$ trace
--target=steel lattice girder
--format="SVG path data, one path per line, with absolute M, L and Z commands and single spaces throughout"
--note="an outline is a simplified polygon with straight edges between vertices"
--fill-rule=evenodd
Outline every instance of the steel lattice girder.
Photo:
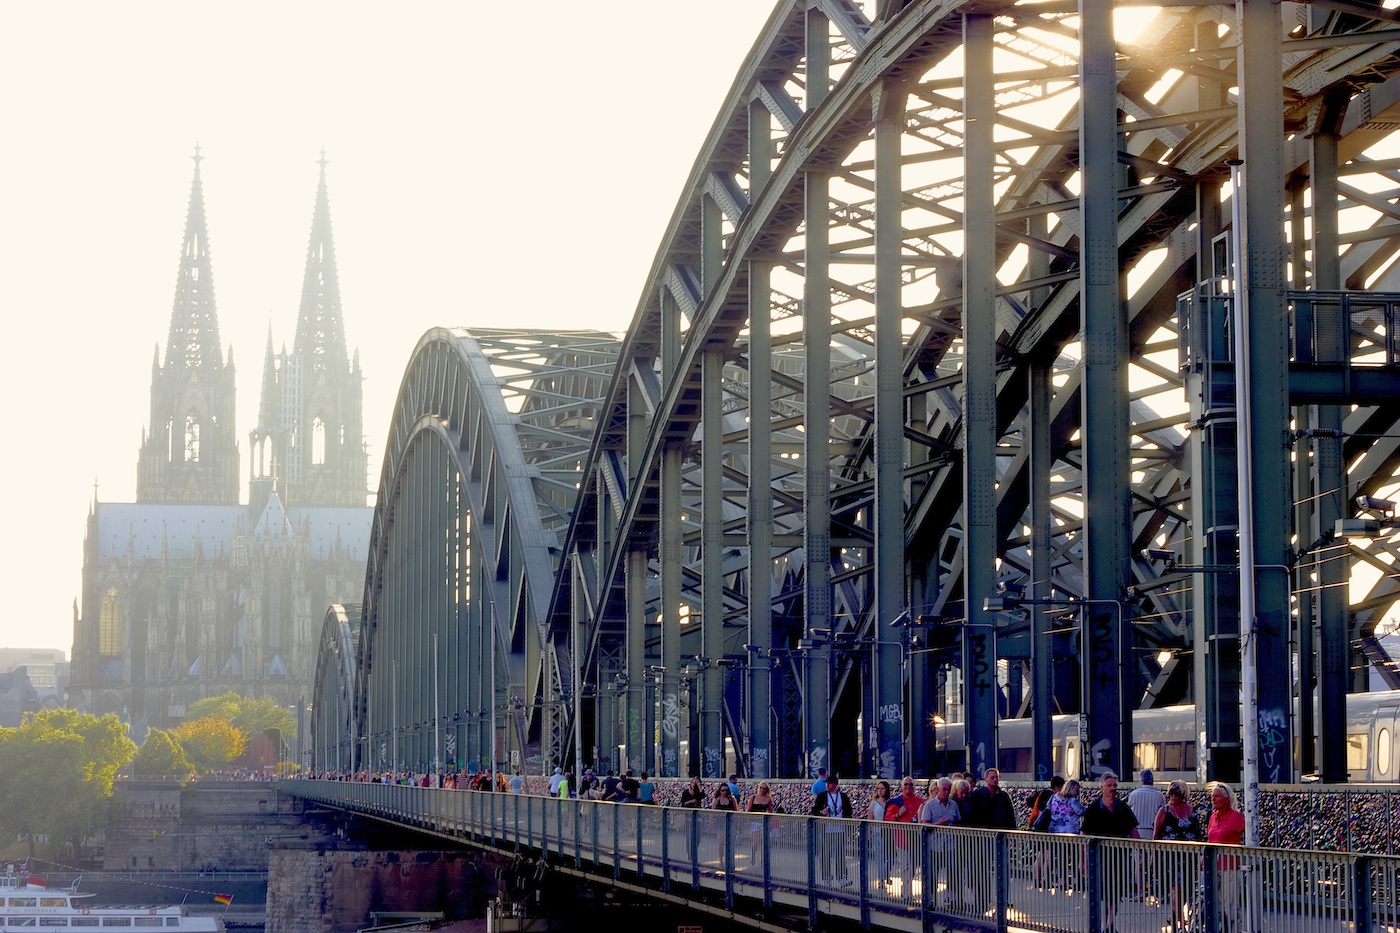
M 327 610 L 318 644 L 318 653 L 309 720 L 310 736 L 305 738 L 311 750 L 310 766 L 315 770 L 350 770 L 355 759 L 354 738 L 357 733 L 353 719 L 356 657 L 361 614 L 359 605 L 336 605 Z
M 743 67 L 697 160 L 654 264 L 599 416 L 567 545 L 587 572 L 558 575 L 550 613 L 552 629 L 582 624 L 584 677 L 600 683 L 592 659 L 642 619 L 648 645 L 629 671 L 666 666 L 665 632 L 681 615 L 660 593 L 675 584 L 686 608 L 722 613 L 728 630 L 717 648 L 701 647 L 705 636 L 682 637 L 700 678 L 714 651 L 759 670 L 742 627 L 760 613 L 752 595 L 768 587 L 775 631 L 759 651 L 791 649 L 811 622 L 803 619 L 807 472 L 829 473 L 832 603 L 829 627 L 879 645 L 890 636 L 874 619 L 875 507 L 880 474 L 873 456 L 876 278 L 882 265 L 898 268 L 905 441 L 900 473 L 905 575 L 915 612 L 962 617 L 962 514 L 963 79 L 959 63 L 963 6 L 949 2 L 910 2 L 887 21 L 868 23 L 857 5 L 834 1 L 780 3 Z M 1084 514 L 1080 412 L 1079 127 L 1076 5 L 977 6 L 994 20 L 997 403 L 996 551 L 1002 580 L 1030 575 L 1032 512 L 1049 525 L 1049 592 L 1083 598 Z M 1155 582 L 1154 570 L 1134 556 L 1143 545 L 1184 542 L 1191 534 L 1182 379 L 1176 363 L 1176 297 L 1197 281 L 1196 193 L 1221 182 L 1224 159 L 1237 151 L 1233 23 L 1215 23 L 1220 7 L 1174 7 L 1137 15 L 1149 24 L 1117 47 L 1117 263 L 1126 277 L 1132 524 L 1121 585 Z M 1354 215 L 1342 261 L 1348 287 L 1394 288 L 1393 165 L 1366 162 L 1359 141 L 1376 142 L 1376 117 L 1392 100 L 1398 48 L 1388 13 L 1321 16 L 1294 6 L 1307 39 L 1283 44 L 1284 132 L 1296 132 L 1327 95 L 1356 96 L 1342 146 L 1359 183 L 1343 190 L 1340 207 Z M 898 249 L 879 248 L 878 177 L 872 125 L 893 111 L 901 121 Z M 1176 592 L 1158 590 L 1138 620 L 1143 676 L 1155 673 L 1157 649 L 1181 649 L 1188 632 Z M 1026 396 L 1033 371 L 1051 383 L 1049 501 L 1032 501 Z M 831 307 L 831 370 L 808 373 L 800 328 L 805 286 L 818 271 Z M 754 516 L 749 450 L 769 449 L 772 562 L 758 581 L 748 560 Z M 810 464 L 804 444 L 809 382 L 826 402 L 831 439 L 827 464 Z M 804 193 L 817 175 L 829 180 L 823 221 L 830 246 L 821 270 L 809 268 L 814 212 Z M 639 551 L 648 559 L 644 608 L 629 606 L 627 576 Z M 662 505 L 676 494 L 679 567 L 656 561 L 670 540 Z M 855 665 L 849 655 L 836 660 L 834 708 Z M 723 388 L 708 430 L 702 394 L 718 378 Z M 1388 458 L 1354 483 L 1384 483 L 1395 472 Z M 758 313 L 772 356 L 752 357 Z M 764 399 L 769 429 L 756 438 L 754 396 Z M 1368 405 L 1371 418 L 1393 426 L 1395 412 Z M 679 453 L 681 467 L 671 478 L 661 464 Z M 720 445 L 720 484 L 712 473 L 716 440 Z
M 543 737 L 542 755 L 557 755 L 545 722 L 558 711 L 526 697 L 557 696 L 571 684 L 559 683 L 554 672 L 571 670 L 568 644 L 552 637 L 545 624 L 546 609 L 598 402 L 617 361 L 617 337 L 597 332 L 544 332 L 474 328 L 431 330 L 420 339 L 403 379 L 394 412 L 373 521 L 362 630 L 357 661 L 354 720 L 365 769 L 490 766 L 506 751 L 524 753 Z

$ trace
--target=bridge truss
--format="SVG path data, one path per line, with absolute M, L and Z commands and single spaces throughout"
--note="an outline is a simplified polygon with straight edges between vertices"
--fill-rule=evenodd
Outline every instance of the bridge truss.
M 714 776 L 811 774 L 820 766 L 884 775 L 998 763 L 997 719 L 1032 714 L 1038 725 L 1027 771 L 1132 769 L 1128 709 L 1174 702 L 1197 703 L 1202 776 L 1238 779 L 1241 761 L 1240 597 L 1254 596 L 1260 701 L 1272 749 L 1263 777 L 1283 782 L 1317 766 L 1329 780 L 1346 776 L 1340 701 L 1384 655 L 1378 626 L 1396 598 L 1395 545 L 1333 538 L 1356 495 L 1385 493 L 1398 469 L 1394 331 L 1400 156 L 1390 138 L 1400 93 L 1400 15 L 1351 1 L 1133 6 L 1100 0 L 1028 2 L 784 0 L 768 20 L 701 149 L 621 345 L 567 335 L 539 355 L 553 373 L 580 353 L 573 403 L 534 408 L 552 426 L 524 431 L 491 396 L 498 350 L 527 338 L 479 331 L 429 334 L 405 377 L 377 510 L 355 696 L 369 768 L 385 764 L 386 723 L 415 723 L 406 764 L 449 760 L 427 747 L 447 697 L 478 724 L 459 739 L 485 763 L 520 748 L 541 761 Z M 1049 712 L 1082 712 L 1082 761 L 1052 759 Z M 938 723 L 964 721 L 967 747 L 935 759 Z M 545 457 L 557 479 L 522 481 L 530 457 Z M 1295 694 L 1317 682 L 1323 729 Z M 1240 586 L 1241 541 L 1258 570 Z M 1319 759 L 1293 736 L 1319 734 Z M 1251 366 L 1237 375 L 1236 330 Z M 455 555 L 470 552 L 469 586 Z

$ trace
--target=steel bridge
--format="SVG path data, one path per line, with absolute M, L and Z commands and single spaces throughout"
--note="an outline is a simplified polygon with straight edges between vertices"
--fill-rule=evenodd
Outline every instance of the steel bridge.
M 1383 501 L 1399 470 L 1400 150 L 1400 13 L 1354 0 L 1146 6 L 1102 0 L 781 0 L 753 45 L 692 168 L 625 335 L 444 328 L 424 335 L 402 381 L 381 477 L 361 619 L 329 618 L 313 713 L 312 768 L 627 767 L 662 774 L 790 776 L 831 768 L 881 776 L 999 762 L 998 720 L 1034 718 L 1030 773 L 1132 769 L 1131 709 L 1194 702 L 1202 778 L 1240 778 L 1243 672 L 1257 672 L 1262 781 L 1346 778 L 1344 699 L 1376 668 L 1398 685 L 1377 627 L 1398 596 L 1392 509 Z M 1081 713 L 1080 761 L 1054 759 L 1050 713 Z M 936 757 L 939 723 L 963 722 L 964 748 Z M 1253 650 L 1241 655 L 1242 602 L 1252 607 Z

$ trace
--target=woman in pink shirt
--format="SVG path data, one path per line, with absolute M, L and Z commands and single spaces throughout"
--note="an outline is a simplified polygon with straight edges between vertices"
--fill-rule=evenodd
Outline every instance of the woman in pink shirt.
M 1225 784 L 1217 783 L 1211 789 L 1212 810 L 1207 829 L 1207 843 L 1217 845 L 1243 845 L 1246 826 L 1244 816 L 1236 807 L 1233 790 Z M 1243 889 L 1239 855 L 1219 855 L 1216 864 L 1217 904 L 1222 924 L 1220 929 L 1233 933 L 1241 930 L 1241 912 Z

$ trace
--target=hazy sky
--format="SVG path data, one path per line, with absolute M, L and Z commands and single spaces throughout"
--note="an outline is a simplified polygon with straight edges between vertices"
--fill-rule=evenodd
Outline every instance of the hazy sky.
M 390 410 L 409 354 L 421 333 L 435 325 L 627 328 L 659 240 L 695 156 L 744 57 L 774 6 L 772 0 L 646 0 L 406 3 L 83 3 L 7 3 L 0 7 L 0 82 L 5 145 L 0 146 L 0 312 L 5 332 L 0 388 L 6 416 L 4 570 L 8 610 L 0 618 L 0 646 L 71 648 L 73 602 L 79 596 L 85 520 L 95 492 L 102 501 L 133 501 L 139 440 L 149 423 L 150 373 L 155 346 L 165 347 L 197 142 L 203 149 L 202 173 L 221 336 L 237 363 L 240 484 L 246 498 L 248 430 L 253 426 L 269 324 L 278 345 L 293 341 L 321 149 L 324 145 L 347 341 L 362 354 L 371 482 L 377 482 Z

